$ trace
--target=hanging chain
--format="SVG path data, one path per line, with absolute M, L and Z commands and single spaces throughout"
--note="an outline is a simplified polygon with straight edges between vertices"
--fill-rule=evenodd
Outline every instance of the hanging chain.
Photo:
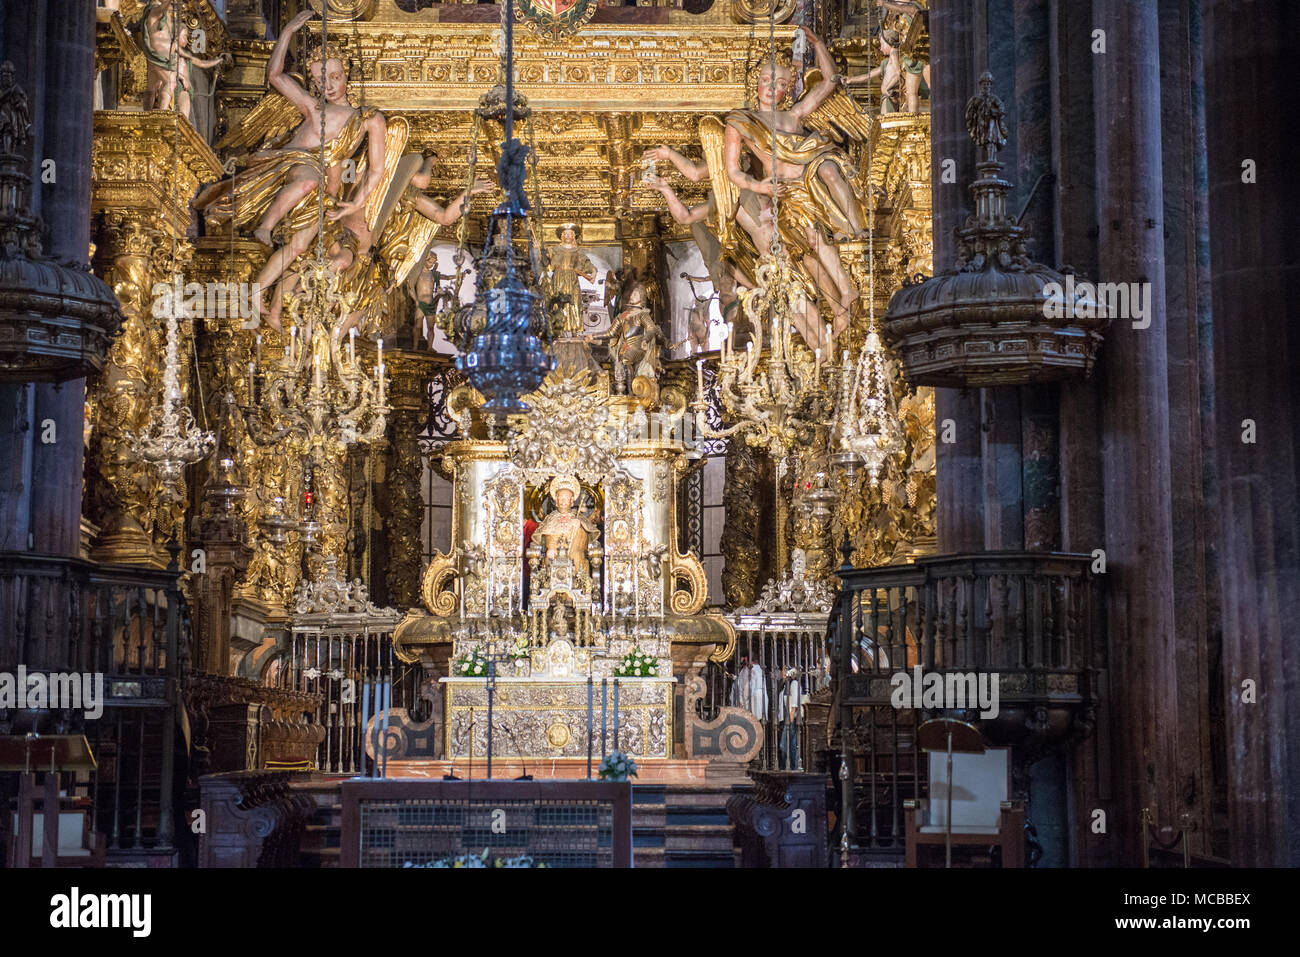
M 316 263 L 318 270 L 323 267 L 325 251 L 324 247 L 325 233 L 325 198 L 327 190 L 326 113 L 326 80 L 328 57 L 328 2 L 322 2 L 321 7 L 321 44 L 319 52 L 321 71 L 318 87 L 320 102 L 320 180 L 318 190 L 318 228 L 316 256 Z M 311 56 L 308 52 L 306 67 L 310 74 Z

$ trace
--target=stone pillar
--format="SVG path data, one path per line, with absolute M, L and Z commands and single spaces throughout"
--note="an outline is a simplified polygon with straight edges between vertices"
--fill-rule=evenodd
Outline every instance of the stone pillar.
M 1155 5 L 1096 0 L 1093 5 L 1094 28 L 1104 30 L 1108 54 L 1099 56 L 1094 77 L 1096 120 L 1097 219 L 1101 227 L 1099 281 L 1148 283 L 1149 328 L 1137 329 L 1125 317 L 1113 320 L 1098 372 L 1101 391 L 1102 457 L 1112 700 L 1123 721 L 1116 729 L 1119 782 L 1111 832 L 1121 835 L 1128 861 L 1141 860 L 1142 808 L 1151 807 L 1157 824 L 1177 824 L 1179 779 L 1176 647 L 1171 540 L 1167 335 L 1164 281 L 1165 250 L 1161 158 L 1159 19 Z
M 45 253 L 60 260 L 86 263 L 89 250 L 90 141 L 95 14 L 92 4 L 13 4 L 4 13 L 4 58 L 14 61 L 17 83 L 28 92 L 32 121 L 29 142 L 32 175 L 31 211 L 50 227 Z M 77 556 L 80 546 L 85 379 L 73 379 L 61 383 L 8 386 L 6 407 L 26 411 L 11 422 L 26 421 L 26 430 L 10 448 L 23 451 L 17 468 L 19 509 L 25 513 L 7 537 L 6 547 L 34 550 L 39 553 Z M 42 183 L 48 170 L 55 181 Z
M 55 4 L 47 6 L 45 57 L 42 67 L 45 74 L 45 115 L 42 153 L 34 158 L 38 172 L 44 159 L 54 160 L 55 181 L 42 186 L 41 216 L 51 227 L 46 252 L 52 257 L 81 264 L 88 263 L 90 236 L 91 144 L 93 121 L 93 77 L 96 14 L 91 3 Z M 43 434 L 33 445 L 32 496 L 32 532 L 35 551 L 72 556 L 79 554 L 84 437 L 85 378 L 52 385 L 35 385 L 35 424 L 43 430 L 51 424 L 55 427 L 55 442 L 45 442 Z
M 1214 383 L 1221 527 L 1218 561 L 1223 606 L 1223 675 L 1228 733 L 1228 795 L 1232 863 L 1247 866 L 1300 866 L 1300 673 L 1296 666 L 1295 624 L 1300 618 L 1300 522 L 1296 510 L 1300 405 L 1295 386 L 1300 379 L 1300 264 L 1294 239 L 1294 219 L 1300 196 L 1297 186 L 1297 102 L 1291 86 L 1291 47 L 1300 30 L 1300 9 L 1285 0 L 1260 0 L 1246 8 L 1226 0 L 1204 0 L 1204 79 L 1213 308 Z M 1254 704 L 1243 697 L 1243 681 L 1254 681 Z M 1252 161 L 1254 182 L 1243 182 L 1246 160 Z
M 953 268 L 957 249 L 952 231 L 962 223 L 969 210 L 968 184 L 975 178 L 974 151 L 966 131 L 964 113 L 967 100 L 974 93 L 977 68 L 975 61 L 974 16 L 971 5 L 960 0 L 935 0 L 929 17 L 932 85 L 931 99 L 933 238 L 934 266 L 936 273 Z M 935 392 L 936 446 L 937 517 L 938 551 L 945 553 L 979 550 L 983 540 L 983 503 L 979 391 L 937 388 Z
M 1214 472 L 1214 399 L 1211 380 L 1212 354 L 1202 355 L 1200 327 L 1210 323 L 1208 190 L 1205 167 L 1204 77 L 1200 68 L 1199 8 L 1195 0 L 1160 0 L 1161 57 L 1188 67 L 1162 71 L 1160 97 L 1165 214 L 1165 286 L 1167 299 L 1171 486 L 1173 554 L 1177 647 L 1180 801 L 1177 819 L 1164 822 L 1186 830 L 1193 851 L 1221 856 L 1227 851 L 1222 840 L 1214 840 L 1214 804 L 1223 800 L 1223 781 L 1215 779 L 1215 768 L 1226 767 L 1221 685 L 1215 680 L 1217 694 L 1210 694 L 1211 673 L 1218 677 L 1221 652 L 1215 543 L 1218 535 L 1217 478 Z

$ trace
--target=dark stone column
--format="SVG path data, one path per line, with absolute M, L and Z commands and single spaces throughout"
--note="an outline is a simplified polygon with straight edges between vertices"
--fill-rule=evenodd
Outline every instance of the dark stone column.
M 1090 4 L 1067 0 L 1049 0 L 1050 118 L 1052 165 L 1056 181 L 1046 195 L 1051 198 L 1053 234 L 1039 237 L 1040 260 L 1092 276 L 1096 274 L 1096 226 L 1093 82 L 1094 57 L 1089 46 L 1092 23 Z M 1065 551 L 1089 553 L 1103 541 L 1098 396 L 1094 381 L 1064 380 L 1058 394 L 1059 547 Z M 1097 710 L 1095 732 L 1071 750 L 1068 765 L 1070 818 L 1072 822 L 1069 861 L 1072 866 L 1096 866 L 1116 863 L 1118 856 L 1111 846 L 1098 843 L 1090 831 L 1091 811 L 1112 798 L 1110 756 L 1106 747 L 1111 735 L 1110 711 L 1105 705 Z M 1105 688 L 1106 671 L 1105 648 L 1098 648 L 1093 656 L 1099 686 Z
M 95 15 L 93 4 L 51 4 L 37 2 L 5 5 L 3 31 L 3 57 L 14 62 L 18 83 L 27 91 L 33 119 L 28 143 L 33 181 L 31 212 L 41 216 L 48 227 L 44 250 L 55 258 L 83 263 L 88 261 L 93 58 Z M 27 409 L 25 434 L 14 433 L 15 460 L 10 469 L 10 504 L 6 509 L 15 522 L 7 547 L 27 549 L 29 531 L 33 551 L 74 556 L 79 551 L 83 453 L 84 379 L 59 384 L 6 387 L 6 407 Z M 53 160 L 54 183 L 41 183 L 46 160 Z
M 1233 864 L 1261 866 L 1300 866 L 1300 673 L 1294 629 L 1300 617 L 1300 528 L 1297 447 L 1300 443 L 1300 311 L 1300 250 L 1294 217 L 1300 201 L 1297 125 L 1300 113 L 1291 77 L 1293 39 L 1300 34 L 1300 9 L 1286 0 L 1264 0 L 1244 5 L 1226 0 L 1203 0 L 1205 107 L 1210 212 L 1218 471 L 1222 534 L 1219 562 L 1223 615 L 1223 668 L 1228 732 L 1228 796 Z M 1243 183 L 1243 160 L 1255 161 L 1256 183 Z M 1243 681 L 1255 682 L 1255 703 L 1243 702 Z M 1244 421 L 1255 422 L 1255 443 L 1243 442 Z
M 93 3 L 55 3 L 47 7 L 44 69 L 45 79 L 43 152 L 33 157 L 37 176 L 45 158 L 54 161 L 55 181 L 42 186 L 41 215 L 50 228 L 45 251 L 53 257 L 82 264 L 89 261 L 95 14 Z M 35 402 L 32 483 L 32 532 L 35 551 L 53 554 L 75 555 L 79 552 L 84 449 L 85 379 L 75 379 L 56 385 L 35 385 Z M 56 440 L 46 443 L 43 431 L 52 422 Z
M 960 0 L 935 0 L 930 13 L 932 91 L 931 95 L 932 177 L 934 262 L 936 274 L 954 266 L 956 250 L 953 230 L 962 223 L 969 210 L 968 184 L 974 179 L 974 151 L 966 130 L 964 118 L 965 104 L 974 91 L 977 69 L 975 58 L 975 16 L 970 4 Z M 942 554 L 980 549 L 983 541 L 983 506 L 979 391 L 938 388 L 935 392 L 936 426 L 939 440 L 936 446 L 937 548 Z M 952 175 L 944 175 L 952 159 Z
M 1141 808 L 1151 807 L 1158 824 L 1177 824 L 1178 799 L 1176 621 L 1174 613 L 1167 378 L 1160 100 L 1159 21 L 1156 5 L 1093 0 L 1094 28 L 1105 30 L 1107 54 L 1098 54 L 1094 75 L 1096 131 L 1097 213 L 1101 229 L 1098 281 L 1149 283 L 1149 328 L 1135 329 L 1127 318 L 1113 320 L 1098 372 L 1101 395 L 1102 456 L 1111 676 L 1109 682 L 1118 722 L 1112 734 L 1117 741 L 1118 805 L 1110 826 L 1131 862 L 1141 859 Z
M 1217 631 L 1217 583 L 1213 577 L 1213 545 L 1218 533 L 1214 484 L 1207 487 L 1203 459 L 1214 460 L 1213 407 L 1205 408 L 1198 324 L 1202 311 L 1201 288 L 1208 280 L 1208 202 L 1205 176 L 1203 78 L 1193 57 L 1197 44 L 1191 34 L 1196 4 L 1187 0 L 1160 0 L 1161 52 L 1161 105 L 1167 300 L 1171 486 L 1172 512 L 1180 518 L 1171 527 L 1177 644 L 1179 801 L 1176 819 L 1165 823 L 1189 827 L 1189 840 L 1197 853 L 1210 853 L 1216 785 L 1211 754 L 1214 741 L 1222 748 L 1224 728 L 1212 728 L 1209 701 L 1209 646 L 1221 643 Z
M 1024 546 L 1021 446 L 1020 388 L 1004 386 L 979 390 L 981 397 L 982 485 L 984 522 L 982 550 L 1021 550 Z
M 1052 244 L 1044 235 L 1038 245 L 1045 257 L 1054 249 L 1053 264 L 1072 267 L 1084 276 L 1096 277 L 1097 218 L 1095 180 L 1094 119 L 1092 74 L 1095 58 L 1088 45 L 1093 22 L 1089 5 L 1065 0 L 1051 0 L 1052 150 L 1056 182 L 1049 194 L 1054 197 Z M 1068 551 L 1091 552 L 1102 540 L 1097 388 L 1094 381 L 1067 380 L 1060 387 L 1061 548 Z

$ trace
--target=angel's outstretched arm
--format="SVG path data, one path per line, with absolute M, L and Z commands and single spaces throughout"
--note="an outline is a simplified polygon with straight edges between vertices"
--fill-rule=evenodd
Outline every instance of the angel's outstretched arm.
M 833 59 L 821 38 L 811 31 L 800 27 L 814 52 L 817 67 L 822 72 L 823 82 L 805 95 L 791 110 L 791 114 L 801 120 L 819 108 L 834 91 L 838 81 L 838 72 Z
M 315 13 L 309 8 L 296 16 L 288 25 L 277 40 L 268 63 L 267 72 L 268 84 L 292 102 L 305 117 L 310 120 L 315 103 L 313 99 L 294 78 L 284 72 L 284 67 L 290 42 L 293 36 L 306 22 L 314 17 Z
M 679 152 L 667 146 L 661 145 L 646 150 L 642 157 L 647 159 L 670 162 L 685 177 L 693 182 L 700 182 L 709 175 L 708 166 L 704 163 L 694 163 Z
M 715 205 L 712 197 L 708 202 L 688 208 L 681 200 L 671 186 L 665 181 L 656 177 L 652 180 L 647 181 L 646 185 L 659 191 L 665 200 L 669 213 L 676 222 L 682 225 L 705 221 Z

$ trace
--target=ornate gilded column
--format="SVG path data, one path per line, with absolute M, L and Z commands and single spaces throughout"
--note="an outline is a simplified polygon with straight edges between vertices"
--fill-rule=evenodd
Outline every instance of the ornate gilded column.
M 191 221 L 188 201 L 202 183 L 218 179 L 222 172 L 217 158 L 188 123 L 171 113 L 97 111 L 94 118 L 91 206 L 98 222 L 96 269 L 107 278 L 123 305 L 124 324 L 110 351 L 109 361 L 89 394 L 91 475 L 102 479 L 102 487 L 86 489 L 94 520 L 102 527 L 92 555 L 99 561 L 165 566 L 161 544 L 173 536 L 183 540 L 183 487 L 173 500 L 161 494 L 153 471 L 132 457 L 127 436 L 146 423 L 161 381 L 163 333 L 153 316 L 153 284 L 179 278 L 186 282 L 196 280 L 189 272 L 190 248 L 185 238 Z M 189 401 L 191 322 L 181 322 L 181 401 Z
M 124 324 L 110 347 L 107 365 L 92 382 L 87 402 L 91 439 L 88 451 L 86 502 L 87 517 L 101 529 L 91 555 L 96 561 L 166 566 L 165 554 L 154 545 L 152 483 L 145 467 L 130 456 L 128 435 L 145 424 L 150 406 L 150 383 L 158 381 L 157 356 L 157 328 L 150 321 L 155 262 L 161 236 L 144 219 L 124 209 L 105 212 L 98 223 L 96 270 L 109 283 L 121 305 Z

